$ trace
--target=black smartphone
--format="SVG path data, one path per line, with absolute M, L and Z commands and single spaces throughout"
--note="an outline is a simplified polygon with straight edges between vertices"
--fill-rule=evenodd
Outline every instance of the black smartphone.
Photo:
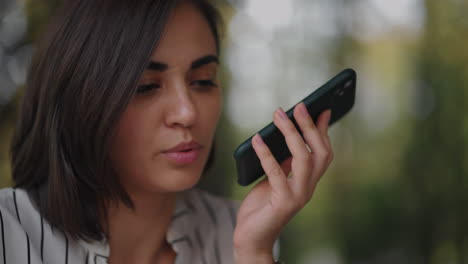
M 345 69 L 319 88 L 298 103 L 304 102 L 308 111 L 315 122 L 320 114 L 327 109 L 332 109 L 332 114 L 329 125 L 331 125 L 340 119 L 351 110 L 355 102 L 356 82 L 356 72 L 352 69 Z M 247 186 L 265 174 L 260 162 L 252 146 L 251 142 L 252 136 L 241 144 L 234 152 L 238 176 L 238 183 L 243 186 Z M 291 154 L 286 144 L 284 137 L 279 129 L 272 122 L 258 132 L 266 144 L 270 149 L 273 155 L 279 163 L 287 159 Z M 294 107 L 285 112 L 299 131 L 301 131 L 298 126 L 293 116 L 293 111 Z

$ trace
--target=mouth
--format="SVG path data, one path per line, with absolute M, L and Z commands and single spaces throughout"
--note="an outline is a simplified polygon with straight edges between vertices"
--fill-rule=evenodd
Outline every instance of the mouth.
M 192 149 L 189 149 L 185 150 L 179 151 L 184 153 L 192 151 Z
M 184 165 L 193 163 L 197 160 L 200 155 L 201 149 L 199 148 L 197 149 L 189 149 L 181 151 L 173 152 L 165 152 L 164 154 L 166 158 L 173 162 L 177 164 Z
M 168 150 L 163 152 L 164 156 L 169 160 L 179 165 L 185 165 L 193 163 L 199 158 L 201 152 L 202 146 L 198 143 L 194 141 L 188 142 L 183 142 Z

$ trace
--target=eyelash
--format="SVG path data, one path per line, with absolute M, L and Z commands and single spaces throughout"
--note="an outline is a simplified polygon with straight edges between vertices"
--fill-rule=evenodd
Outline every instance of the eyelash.
M 150 84 L 140 85 L 138 86 L 137 91 L 138 94 L 142 94 L 150 91 L 154 89 L 160 88 L 160 86 L 156 84 L 152 83 L 154 84 Z
M 194 81 L 190 84 L 194 84 L 198 86 L 200 91 L 201 90 L 204 91 L 208 90 L 213 87 L 216 87 L 217 85 L 214 81 L 210 80 L 196 80 L 198 81 Z M 160 87 L 160 85 L 152 83 L 153 84 L 149 84 L 139 85 L 137 89 L 137 93 L 139 94 L 143 94 L 155 89 L 159 89 Z
M 210 80 L 199 80 L 192 82 L 198 85 L 200 90 L 205 91 L 209 90 L 209 89 L 217 86 L 217 85 L 214 81 Z

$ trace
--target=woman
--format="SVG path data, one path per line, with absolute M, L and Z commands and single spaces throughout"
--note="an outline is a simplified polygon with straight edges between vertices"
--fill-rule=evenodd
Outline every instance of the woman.
M 209 163 L 214 135 L 221 110 L 221 88 L 217 79 L 219 50 L 218 15 L 210 4 L 202 0 L 165 1 L 160 0 L 119 1 L 111 0 L 65 1 L 33 61 L 21 113 L 12 145 L 12 163 L 15 188 L 0 190 L 0 214 L 2 238 L 2 260 L 6 263 L 274 263 L 273 245 L 283 227 L 310 199 L 317 183 L 333 158 L 327 131 L 330 112 L 322 113 L 316 127 L 302 104 L 295 108 L 294 115 L 304 135 L 304 140 L 280 108 L 274 113 L 274 121 L 285 136 L 293 157 L 283 164 L 278 164 L 258 135 L 253 138 L 253 146 L 268 177 L 255 186 L 242 202 L 236 216 L 232 203 L 193 188 Z M 314 151 L 309 153 L 306 144 Z

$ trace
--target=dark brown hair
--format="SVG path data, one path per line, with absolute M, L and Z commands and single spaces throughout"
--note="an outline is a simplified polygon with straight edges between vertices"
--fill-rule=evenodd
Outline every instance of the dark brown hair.
M 109 160 L 110 141 L 121 116 L 135 92 L 139 79 L 162 35 L 168 20 L 179 2 L 174 0 L 140 0 L 136 1 L 112 0 L 68 0 L 63 3 L 49 27 L 48 33 L 35 54 L 29 75 L 19 118 L 11 146 L 12 168 L 15 187 L 26 189 L 42 214 L 49 223 L 74 238 L 89 240 L 101 240 L 106 233 L 100 221 L 107 203 L 121 199 L 130 207 L 134 206 L 116 177 Z M 220 17 L 212 5 L 202 0 L 190 0 L 207 20 L 215 38 L 219 53 L 219 37 L 218 28 Z

